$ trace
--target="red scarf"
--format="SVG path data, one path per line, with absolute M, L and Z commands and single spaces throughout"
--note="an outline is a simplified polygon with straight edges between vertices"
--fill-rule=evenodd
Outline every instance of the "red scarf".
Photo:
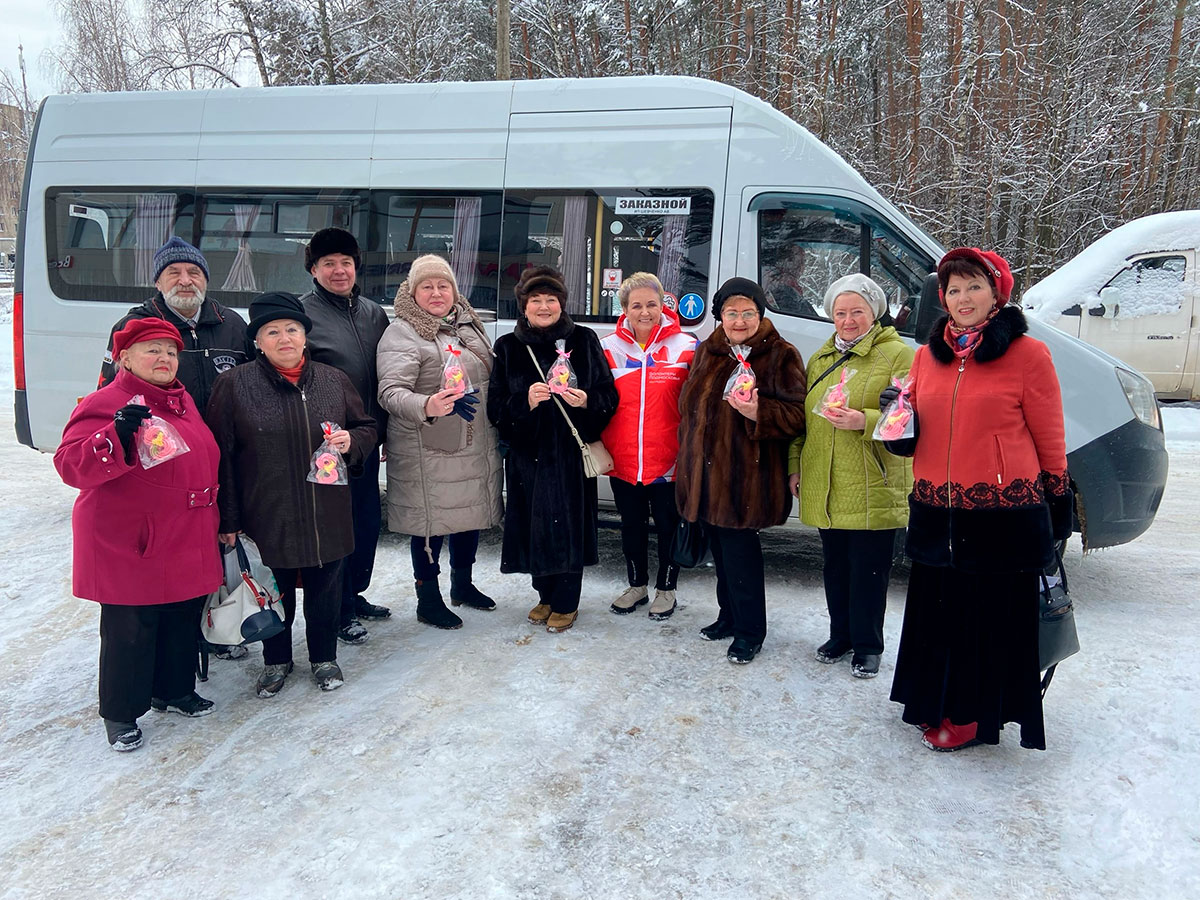
M 291 383 L 297 385 L 304 367 L 303 361 L 298 366 L 291 368 L 283 368 L 275 365 L 276 370 Z
M 955 325 L 952 317 L 948 318 L 944 333 L 944 339 L 956 357 L 963 359 L 971 357 L 977 346 L 982 341 L 983 332 L 999 312 L 1000 306 L 995 306 L 989 313 L 985 320 L 973 326 L 961 327 Z

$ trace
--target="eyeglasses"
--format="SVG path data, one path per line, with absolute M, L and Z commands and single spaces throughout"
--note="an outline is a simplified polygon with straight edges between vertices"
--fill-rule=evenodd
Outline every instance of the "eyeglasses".
M 722 310 L 721 319 L 732 322 L 736 321 L 740 318 L 744 322 L 749 322 L 760 316 L 757 310 L 750 310 L 739 313 L 734 310 Z

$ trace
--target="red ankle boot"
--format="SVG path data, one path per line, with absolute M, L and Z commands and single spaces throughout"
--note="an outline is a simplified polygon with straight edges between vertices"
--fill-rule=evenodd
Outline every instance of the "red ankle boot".
M 941 752 L 952 752 L 981 743 L 977 737 L 977 723 L 972 722 L 966 725 L 956 725 L 951 723 L 949 719 L 945 719 L 940 726 L 931 727 L 924 733 L 923 744 L 929 749 Z

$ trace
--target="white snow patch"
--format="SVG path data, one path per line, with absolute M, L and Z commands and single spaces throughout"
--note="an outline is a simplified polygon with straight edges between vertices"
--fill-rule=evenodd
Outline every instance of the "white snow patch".
M 1160 407 L 1160 412 L 1162 417 L 1164 434 L 1168 442 L 1183 441 L 1200 441 L 1200 406 L 1193 404 L 1165 404 Z
M 1099 291 L 1122 267 L 1129 256 L 1147 252 L 1189 249 L 1200 246 L 1200 210 L 1156 214 L 1140 218 L 1112 230 L 1095 241 L 1076 256 L 1024 292 L 1021 305 L 1034 317 L 1051 323 L 1065 310 L 1080 303 L 1085 310 L 1100 303 Z M 1125 289 L 1120 302 L 1120 318 L 1139 317 L 1177 310 L 1182 290 L 1177 279 L 1168 272 L 1145 273 L 1136 293 Z
M 663 624 L 606 611 L 625 584 L 617 534 L 601 532 L 601 565 L 587 570 L 578 625 L 555 636 L 524 621 L 534 600 L 526 578 L 498 574 L 498 534 L 485 534 L 475 574 L 499 606 L 494 613 L 465 612 L 463 629 L 446 633 L 416 623 L 407 538 L 384 536 L 369 598 L 394 608 L 362 647 L 338 647 L 346 685 L 322 694 L 308 674 L 302 627 L 296 631 L 296 670 L 279 696 L 265 702 L 252 694 L 262 651 L 240 661 L 213 661 L 210 680 L 198 689 L 218 706 L 201 720 L 152 713 L 141 720 L 147 743 L 133 754 L 110 751 L 96 712 L 97 606 L 70 596 L 70 509 L 76 493 L 58 480 L 49 457 L 15 444 L 11 403 L 0 403 L 0 712 L 0 855 L 5 897 L 34 900 L 105 896 L 307 898 L 623 898 L 862 897 L 1146 898 L 1195 896 L 1200 889 L 1200 733 L 1200 696 L 1193 668 L 1200 621 L 1195 585 L 1200 568 L 1200 443 L 1170 440 L 1170 478 L 1154 528 L 1134 543 L 1083 558 L 1075 540 L 1066 555 L 1083 651 L 1061 665 L 1046 702 L 1048 752 L 1023 751 L 1010 728 L 999 746 L 932 754 L 887 698 L 903 610 L 905 572 L 891 581 L 882 678 L 865 681 L 811 658 L 827 634 L 818 540 L 810 531 L 764 533 L 770 630 L 762 654 L 748 667 L 727 665 L 724 645 L 702 642 L 695 632 L 716 616 L 712 569 L 683 573 L 677 613 Z M 0 392 L 11 397 L 11 345 L 0 341 Z M 1168 438 L 1179 419 L 1195 423 L 1194 410 L 1168 409 Z

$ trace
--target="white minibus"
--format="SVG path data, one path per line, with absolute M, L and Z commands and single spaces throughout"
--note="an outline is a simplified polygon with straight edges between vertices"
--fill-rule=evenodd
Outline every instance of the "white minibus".
M 17 433 L 23 444 L 52 451 L 72 406 L 95 385 L 109 327 L 126 309 L 151 295 L 151 256 L 167 236 L 177 234 L 201 248 L 210 263 L 210 294 L 225 304 L 243 307 L 262 289 L 306 291 L 303 248 L 313 231 L 333 224 L 355 232 L 364 252 L 361 288 L 388 306 L 414 257 L 432 251 L 447 255 L 474 307 L 491 314 L 497 333 L 513 326 L 513 285 L 522 268 L 543 262 L 559 266 L 569 282 L 569 314 L 604 334 L 616 319 L 615 289 L 624 276 L 640 269 L 658 273 L 686 323 L 703 335 L 712 328 L 708 299 L 721 281 L 736 274 L 759 280 L 770 291 L 773 322 L 808 357 L 832 332 L 819 307 L 825 286 L 839 275 L 862 270 L 887 288 L 896 325 L 914 342 L 938 309 L 927 279 L 943 250 L 812 134 L 761 101 L 721 84 L 682 76 L 610 79 L 313 87 L 53 96 L 44 101 L 36 119 L 23 192 L 15 312 Z M 1063 384 L 1070 469 L 1079 493 L 1079 522 L 1087 547 L 1129 542 L 1151 525 L 1168 470 L 1162 432 L 1150 383 L 1078 341 L 1034 321 L 1031 331 L 1050 346 Z

